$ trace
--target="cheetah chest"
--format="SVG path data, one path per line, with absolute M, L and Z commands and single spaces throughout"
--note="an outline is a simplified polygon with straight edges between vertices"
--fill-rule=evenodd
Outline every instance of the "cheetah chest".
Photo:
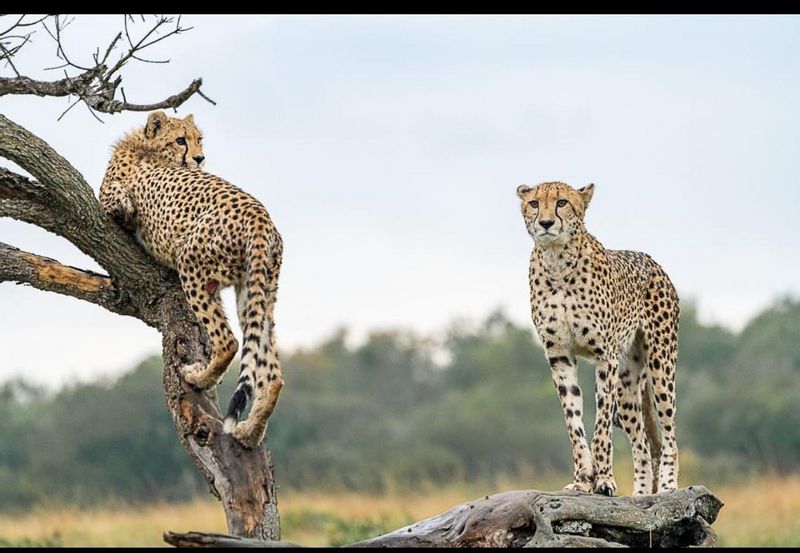
M 534 323 L 542 342 L 547 349 L 555 347 L 566 349 L 584 358 L 593 359 L 601 356 L 604 352 L 600 337 L 604 324 L 603 313 L 593 308 L 595 299 L 593 294 L 583 291 L 562 288 L 550 289 L 545 297 L 537 303 Z

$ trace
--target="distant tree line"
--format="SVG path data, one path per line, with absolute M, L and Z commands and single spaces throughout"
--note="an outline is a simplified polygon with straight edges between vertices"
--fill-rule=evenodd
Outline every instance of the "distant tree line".
M 314 347 L 283 354 L 287 384 L 268 431 L 278 481 L 283 487 L 367 490 L 371 491 L 483 481 L 489 485 L 500 477 L 532 479 L 529 486 L 536 487 L 536 475 L 562 475 L 567 482 L 571 464 L 568 439 L 547 364 L 530 325 L 516 325 L 498 311 L 477 324 L 452 324 L 441 340 L 400 331 L 373 332 L 362 345 L 349 346 L 343 329 Z M 160 357 L 151 357 L 117 380 L 71 386 L 52 394 L 22 381 L 6 382 L 0 389 L 0 509 L 19 508 L 39 502 L 93 503 L 111 498 L 131 501 L 180 500 L 207 490 L 177 442 L 163 398 Z M 700 323 L 691 304 L 682 308 L 678 377 L 678 437 L 682 455 L 682 484 L 703 479 L 707 484 L 763 471 L 789 472 L 800 467 L 800 300 L 782 299 L 753 319 L 739 334 Z M 630 456 L 623 431 L 616 429 L 617 458 Z M 221 397 L 229 397 L 238 370 L 233 368 L 222 385 Z M 594 379 L 585 364 L 580 371 L 583 390 L 593 390 Z M 586 405 L 587 421 L 593 420 L 593 406 Z M 631 477 L 622 472 L 617 481 Z

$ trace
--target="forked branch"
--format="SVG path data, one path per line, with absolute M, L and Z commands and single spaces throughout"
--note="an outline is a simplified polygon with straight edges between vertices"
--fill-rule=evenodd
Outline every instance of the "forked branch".
M 124 30 L 119 32 L 103 50 L 97 49 L 90 64 L 79 64 L 68 56 L 64 42 L 64 31 L 73 20 L 60 14 L 34 20 L 15 17 L 0 35 L 0 62 L 5 61 L 13 73 L 14 77 L 0 77 L 0 96 L 11 94 L 61 97 L 74 96 L 77 100 L 62 114 L 62 118 L 76 103 L 83 102 L 91 111 L 111 114 L 123 111 L 149 111 L 168 108 L 176 108 L 196 94 L 213 104 L 212 100 L 201 91 L 202 79 L 196 79 L 181 91 L 162 100 L 149 103 L 129 102 L 125 96 L 120 72 L 131 60 L 146 63 L 166 63 L 170 60 L 153 60 L 144 58 L 141 52 L 171 37 L 188 31 L 192 28 L 182 26 L 180 17 L 155 16 L 150 27 L 138 38 L 132 37 L 133 17 L 129 15 L 123 16 Z M 55 55 L 60 63 L 46 69 L 63 71 L 65 77 L 49 81 L 33 79 L 21 74 L 14 62 L 14 56 L 30 41 L 33 31 L 29 29 L 39 23 L 56 45 Z M 127 48 L 114 63 L 110 60 L 112 54 L 122 42 L 123 33 L 127 42 Z M 1 22 L 11 16 L 0 17 Z

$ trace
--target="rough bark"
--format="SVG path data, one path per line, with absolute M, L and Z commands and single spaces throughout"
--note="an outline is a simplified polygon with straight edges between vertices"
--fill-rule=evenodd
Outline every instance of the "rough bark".
M 0 217 L 6 216 L 37 225 L 65 238 L 98 262 L 108 276 L 62 265 L 50 259 L 0 243 L 0 282 L 11 281 L 89 301 L 116 313 L 135 317 L 160 331 L 163 337 L 164 385 L 167 405 L 172 415 L 179 439 L 208 483 L 212 494 L 222 500 L 231 534 L 268 540 L 280 539 L 279 521 L 270 455 L 265 446 L 250 450 L 243 448 L 229 435 L 222 433 L 221 415 L 215 392 L 198 392 L 179 378 L 178 368 L 185 364 L 208 358 L 207 337 L 186 303 L 175 272 L 158 264 L 103 212 L 92 190 L 77 170 L 43 141 L 19 125 L 0 114 L 0 156 L 12 161 L 30 174 L 31 178 L 0 168 Z
M 91 108 L 104 113 L 118 113 L 124 111 L 151 111 L 159 109 L 176 108 L 200 90 L 202 85 L 202 79 L 196 79 L 180 92 L 159 102 L 148 104 L 137 104 L 112 98 L 114 90 L 95 92 L 92 88 L 104 73 L 108 71 L 107 66 L 101 65 L 72 78 L 67 78 L 54 81 L 39 81 L 22 76 L 11 78 L 0 78 L 0 96 L 11 94 L 61 97 L 66 96 L 77 96 L 82 98 Z
M 556 492 L 518 491 L 502 493 L 461 505 L 443 514 L 398 530 L 389 534 L 354 544 L 358 546 L 451 546 L 496 547 L 609 546 L 616 545 L 645 547 L 654 546 L 684 546 L 704 544 L 715 540 L 706 523 L 713 523 L 723 503 L 703 486 L 694 486 L 665 494 L 646 496 L 610 498 L 602 495 L 563 491 Z
M 90 86 L 93 80 L 102 75 L 104 68 L 97 67 L 86 71 L 71 78 L 65 78 L 52 81 L 42 81 L 23 76 L 8 78 L 0 78 L 0 96 L 9 95 L 30 95 L 60 97 L 79 94 Z
M 348 547 L 673 547 L 712 546 L 717 538 L 711 527 L 723 505 L 721 501 L 703 486 L 692 486 L 664 494 L 633 497 L 613 497 L 569 491 L 547 492 L 532 490 L 504 492 L 459 505 L 444 513 L 402 528 L 390 533 L 353 544 Z M 215 547 L 239 546 L 246 547 L 287 546 L 292 544 L 249 540 L 243 541 L 226 535 L 193 532 L 184 534 L 165 533 L 165 541 L 176 546 Z

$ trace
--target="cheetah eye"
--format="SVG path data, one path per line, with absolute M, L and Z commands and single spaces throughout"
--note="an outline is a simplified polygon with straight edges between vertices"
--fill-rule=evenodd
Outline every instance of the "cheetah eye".
M 184 137 L 179 137 L 175 140 L 177 144 L 182 146 L 186 145 L 186 141 Z
M 539 201 L 537 200 L 533 200 L 529 202 L 529 204 L 530 206 L 536 209 L 538 209 L 539 205 Z
M 557 201 L 557 206 L 559 207 L 563 207 L 568 204 L 567 200 L 563 199 L 561 199 Z

